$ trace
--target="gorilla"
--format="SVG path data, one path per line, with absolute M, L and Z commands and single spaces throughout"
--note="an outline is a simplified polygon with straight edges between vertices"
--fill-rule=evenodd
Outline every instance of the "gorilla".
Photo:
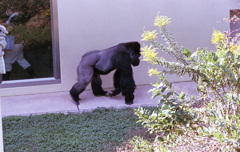
M 115 46 L 102 50 L 95 50 L 88 52 L 83 55 L 80 63 L 77 69 L 78 77 L 78 82 L 74 84 L 70 91 L 70 95 L 77 105 L 79 105 L 79 99 L 80 101 L 79 94 L 81 93 L 86 89 L 87 85 L 91 82 L 92 91 L 95 96 L 108 96 L 110 97 L 118 95 L 120 92 L 125 98 L 125 103 L 129 105 L 133 104 L 135 87 L 135 82 L 133 76 L 133 71 L 131 65 L 136 66 L 140 65 L 140 44 L 137 42 L 129 42 L 125 43 L 121 43 Z M 102 87 L 102 81 L 99 75 L 105 75 L 109 73 L 116 69 L 113 77 L 114 81 L 114 89 L 110 92 L 104 91 Z

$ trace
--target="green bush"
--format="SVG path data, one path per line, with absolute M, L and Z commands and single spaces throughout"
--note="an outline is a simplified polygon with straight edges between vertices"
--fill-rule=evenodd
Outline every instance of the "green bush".
M 135 110 L 135 114 L 139 117 L 139 121 L 151 132 L 160 134 L 156 139 L 159 143 L 152 146 L 152 150 L 157 149 L 161 151 L 176 150 L 177 147 L 181 147 L 184 143 L 181 138 L 189 139 L 196 142 L 191 143 L 188 150 L 186 146 L 182 150 L 193 151 L 195 147 L 202 146 L 195 143 L 202 139 L 203 145 L 209 142 L 206 138 L 218 144 L 217 148 L 210 144 L 208 146 L 213 149 L 221 151 L 239 151 L 240 147 L 240 71 L 240 42 L 238 39 L 238 34 L 235 38 L 230 38 L 228 32 L 222 32 L 214 29 L 211 42 L 216 45 L 216 51 L 209 51 L 206 49 L 198 49 L 192 53 L 186 48 L 179 46 L 168 32 L 166 27 L 170 22 L 170 18 L 158 15 L 155 19 L 154 25 L 159 27 L 159 34 L 157 30 L 149 31 L 145 31 L 142 35 L 144 41 L 150 42 L 142 48 L 143 52 L 144 60 L 153 65 L 159 65 L 165 68 L 162 72 L 152 68 L 148 70 L 149 76 L 153 75 L 160 78 L 160 83 L 153 84 L 154 88 L 149 91 L 153 93 L 153 98 L 157 96 L 161 97 L 159 104 L 158 109 L 152 112 L 142 108 Z M 165 74 L 175 74 L 178 76 L 190 76 L 197 84 L 197 89 L 199 93 L 199 99 L 182 92 L 178 93 L 172 87 L 171 83 L 166 79 Z M 176 62 L 172 62 L 156 55 L 160 52 L 164 52 L 176 59 Z M 158 33 L 166 43 L 166 45 L 162 44 L 157 41 Z M 198 107 L 194 106 L 198 103 Z

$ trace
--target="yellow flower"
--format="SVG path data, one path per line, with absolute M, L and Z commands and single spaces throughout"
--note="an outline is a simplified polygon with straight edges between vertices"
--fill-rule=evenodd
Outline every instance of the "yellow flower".
M 236 55 L 240 55 L 240 45 L 238 44 L 237 44 L 233 46 L 231 44 L 230 49 L 230 51 L 234 53 Z
M 155 33 L 158 31 L 155 30 L 153 31 L 144 31 L 144 33 L 140 36 L 143 37 L 142 41 L 149 41 L 153 40 L 157 38 L 157 34 L 159 33 Z
M 235 50 L 235 45 L 228 45 L 228 49 L 230 52 L 234 52 Z
M 163 16 L 157 15 L 156 19 L 155 17 L 154 26 L 156 26 L 163 27 L 170 23 L 170 18 L 166 17 L 168 16 Z
M 151 45 L 149 46 L 144 46 L 142 49 L 141 55 L 142 54 L 144 58 L 143 60 L 146 61 L 152 61 L 156 59 L 156 55 L 159 54 L 155 52 L 156 50 L 156 48 L 151 48 L 154 46 Z
M 151 75 L 157 76 L 160 72 L 156 70 L 158 69 L 154 69 L 152 68 L 148 70 L 148 72 L 149 76 L 153 76 Z
M 50 10 L 49 9 L 44 12 L 44 13 L 46 16 L 50 16 Z
M 225 35 L 226 34 L 224 34 L 220 31 L 214 29 L 212 36 L 211 42 L 213 43 L 211 44 L 218 44 L 223 42 Z

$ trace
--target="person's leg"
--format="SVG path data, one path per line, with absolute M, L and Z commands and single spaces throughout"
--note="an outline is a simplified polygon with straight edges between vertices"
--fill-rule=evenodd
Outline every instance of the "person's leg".
M 35 78 L 36 76 L 35 72 L 34 71 L 30 65 L 26 70 L 28 72 L 29 76 L 29 78 Z
M 5 51 L 4 58 L 6 72 L 7 73 L 2 75 L 3 77 L 3 81 L 9 80 L 10 78 L 10 76 L 12 68 L 12 64 L 16 61 L 18 56 L 18 52 L 14 50 L 10 50 L 12 51 Z
M 36 76 L 36 75 L 29 62 L 24 58 L 23 51 L 23 44 L 17 44 L 15 45 L 16 49 L 17 51 L 18 49 L 18 56 L 17 60 L 16 60 L 19 65 L 25 70 L 28 72 L 29 76 L 29 78 L 35 78 Z

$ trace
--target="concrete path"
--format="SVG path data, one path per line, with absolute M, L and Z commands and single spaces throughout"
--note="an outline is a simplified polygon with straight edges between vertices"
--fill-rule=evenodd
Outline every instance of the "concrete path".
M 151 93 L 148 93 L 149 90 L 153 88 L 151 85 L 147 85 L 143 86 L 137 86 L 137 89 L 135 91 L 135 95 L 134 104 L 130 106 L 124 103 L 124 97 L 120 95 L 113 97 L 96 97 L 93 95 L 91 90 L 85 91 L 80 95 L 81 101 L 80 100 L 79 111 L 74 102 L 71 98 L 68 92 L 49 93 L 45 94 L 26 95 L 22 96 L 17 96 L 3 97 L 1 98 L 2 106 L 2 116 L 21 115 L 39 114 L 50 113 L 55 113 L 60 112 L 64 113 L 71 112 L 75 112 L 96 109 L 94 108 L 101 107 L 107 107 L 105 108 L 113 107 L 117 108 L 126 107 L 150 106 L 156 106 L 158 103 L 159 97 L 157 98 L 151 99 Z M 186 91 L 190 93 L 196 93 L 195 84 L 194 82 L 183 82 L 179 83 L 174 83 L 173 86 L 178 90 L 182 90 Z

